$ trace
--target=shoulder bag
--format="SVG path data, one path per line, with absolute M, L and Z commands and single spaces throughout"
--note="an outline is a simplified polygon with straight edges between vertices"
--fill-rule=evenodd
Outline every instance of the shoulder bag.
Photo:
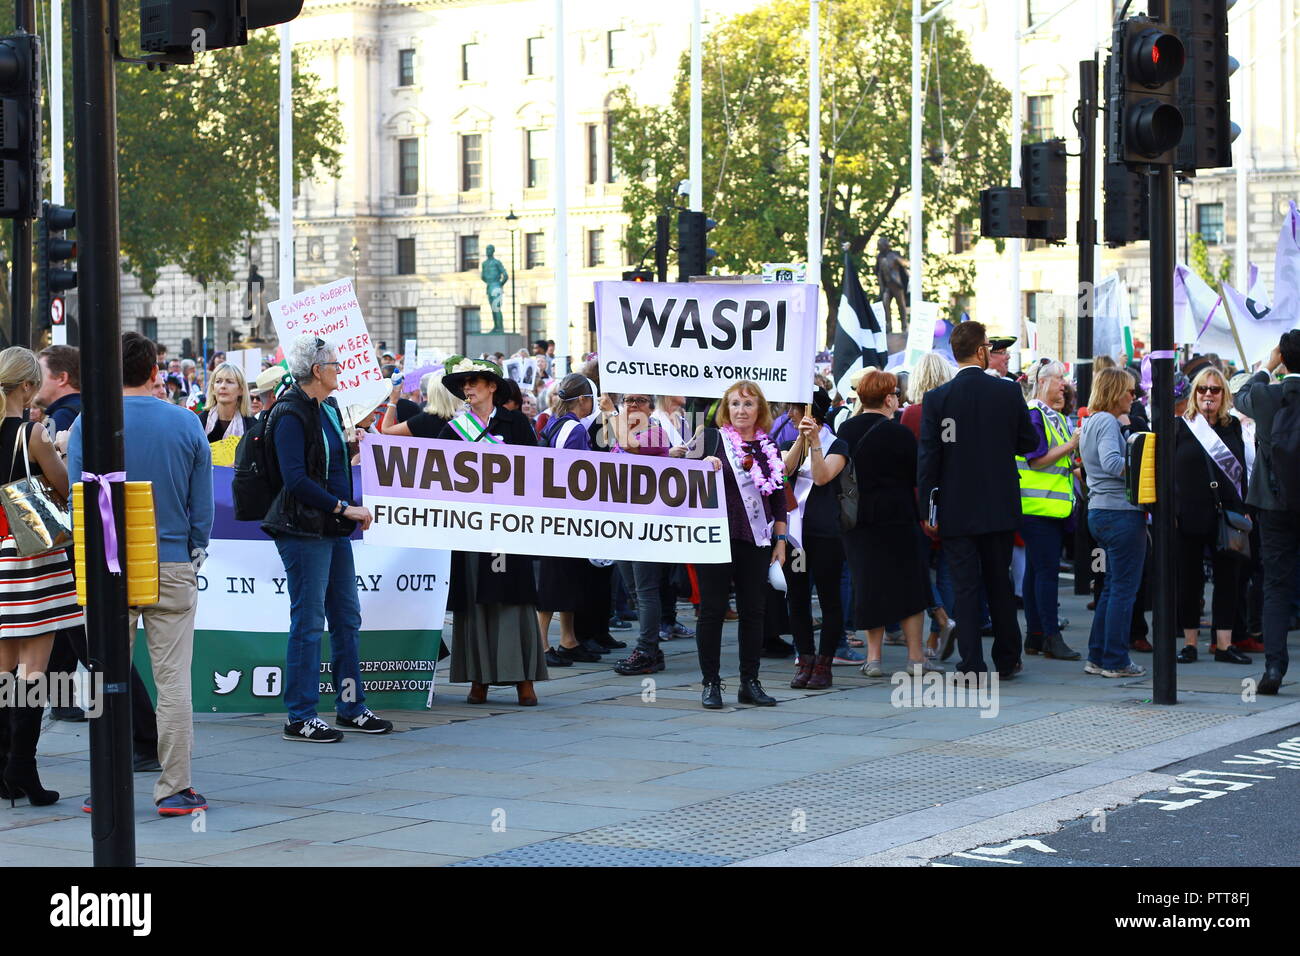
M 1215 553 L 1228 555 L 1244 560 L 1251 559 L 1250 534 L 1253 528 L 1253 522 L 1249 516 L 1223 507 L 1215 466 L 1208 455 L 1202 449 L 1210 480 L 1210 487 L 1214 495 L 1216 511 L 1216 538 Z
M 61 497 L 43 475 L 32 477 L 28 449 L 31 423 L 23 423 L 18 430 L 10 465 L 9 474 L 13 473 L 19 446 L 22 448 L 26 477 L 0 485 L 0 501 L 19 556 L 29 558 L 69 547 L 73 542 L 71 517 L 66 500 Z

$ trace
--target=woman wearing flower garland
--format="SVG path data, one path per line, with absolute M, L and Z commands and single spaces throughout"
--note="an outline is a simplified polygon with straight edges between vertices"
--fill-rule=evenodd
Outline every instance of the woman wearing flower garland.
M 549 679 L 536 610 L 537 597 L 531 556 L 506 554 L 502 568 L 490 553 L 452 552 L 448 608 L 453 612 L 453 633 L 450 679 L 453 683 L 471 682 L 468 704 L 485 703 L 489 685 L 515 684 L 520 706 L 534 706 L 538 703 L 532 682 Z M 500 388 L 504 380 L 500 367 L 489 361 L 455 356 L 447 360 L 442 384 L 469 407 L 445 426 L 439 438 L 488 444 L 537 445 L 533 427 L 521 413 L 499 407 L 504 395 Z
M 722 470 L 730 532 L 731 562 L 727 564 L 698 564 L 696 569 L 701 597 L 696 640 L 703 681 L 702 705 L 710 710 L 723 707 L 719 673 L 722 622 L 727 609 L 729 585 L 734 581 L 739 619 L 740 684 L 738 703 L 772 707 L 778 702 L 764 692 L 758 679 L 764 624 L 765 586 L 772 564 L 784 565 L 787 545 L 783 463 L 777 445 L 768 434 L 773 415 L 759 386 L 749 380 L 732 384 L 719 403 L 716 428 L 704 429 L 698 449 L 716 470 Z

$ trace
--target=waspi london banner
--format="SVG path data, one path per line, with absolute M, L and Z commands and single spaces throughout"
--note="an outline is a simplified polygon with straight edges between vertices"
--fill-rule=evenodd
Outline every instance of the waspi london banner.
M 686 553 L 694 563 L 722 563 L 730 560 L 727 517 L 718 474 L 706 463 L 626 454 L 590 454 L 546 448 L 367 435 L 361 455 L 364 503 L 375 517 L 363 540 L 368 544 L 481 552 L 626 560 L 679 562 Z
M 745 379 L 759 383 L 769 401 L 807 402 L 813 391 L 813 366 L 819 327 L 817 286 L 806 284 L 751 284 L 596 282 L 598 346 L 602 387 L 609 392 L 631 391 L 712 398 L 721 396 L 732 382 Z

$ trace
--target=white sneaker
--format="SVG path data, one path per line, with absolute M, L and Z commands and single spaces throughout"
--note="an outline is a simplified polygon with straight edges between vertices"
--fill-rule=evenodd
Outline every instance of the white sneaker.
M 1115 670 L 1101 670 L 1101 676 L 1108 678 L 1128 678 L 1141 677 L 1146 674 L 1146 670 L 1141 666 L 1131 662 L 1127 667 Z
M 875 678 L 884 676 L 881 661 L 875 660 L 869 660 L 864 663 L 860 669 L 861 673 L 865 676 Z
M 946 673 L 945 667 L 936 660 L 926 659 L 922 665 L 922 673 Z
M 1085 662 L 1083 670 L 1087 674 L 1100 676 L 1104 673 L 1102 668 L 1089 660 Z

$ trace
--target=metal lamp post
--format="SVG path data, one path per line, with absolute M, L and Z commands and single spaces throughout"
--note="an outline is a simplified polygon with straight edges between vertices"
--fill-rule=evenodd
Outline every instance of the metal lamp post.
M 1193 194 L 1193 187 L 1191 181 L 1186 177 L 1178 177 L 1178 195 L 1183 201 L 1183 262 L 1188 264 L 1190 260 L 1189 245 L 1189 219 L 1190 201 Z
M 361 254 L 358 239 L 354 236 L 351 243 L 350 252 L 354 268 L 354 294 L 358 283 L 359 260 Z
M 519 333 L 519 319 L 517 311 L 516 288 L 517 279 L 516 270 L 516 236 L 517 230 L 514 224 L 520 219 L 514 212 L 512 206 L 505 219 L 510 224 L 509 228 L 511 240 L 511 258 L 510 281 L 512 324 L 512 328 L 515 333 Z

